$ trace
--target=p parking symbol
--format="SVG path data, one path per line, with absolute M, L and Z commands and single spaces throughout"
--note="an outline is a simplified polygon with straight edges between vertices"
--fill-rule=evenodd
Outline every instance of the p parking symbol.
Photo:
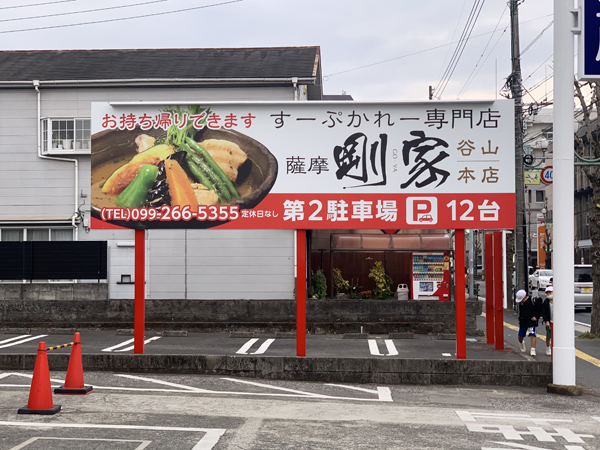
M 437 224 L 438 220 L 437 205 L 437 197 L 408 197 L 406 200 L 406 218 L 407 224 L 430 225 Z

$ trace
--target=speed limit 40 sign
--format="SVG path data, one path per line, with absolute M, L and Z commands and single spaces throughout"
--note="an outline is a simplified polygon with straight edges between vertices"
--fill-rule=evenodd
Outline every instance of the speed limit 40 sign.
M 553 167 L 551 166 L 547 166 L 542 170 L 540 178 L 543 183 L 547 184 L 551 184 L 553 181 Z

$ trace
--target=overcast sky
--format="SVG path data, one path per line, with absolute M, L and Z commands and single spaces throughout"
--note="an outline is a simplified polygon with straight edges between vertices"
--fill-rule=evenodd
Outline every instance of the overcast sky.
M 357 100 L 390 101 L 427 100 L 429 86 L 438 87 L 435 94 L 446 100 L 484 98 L 495 98 L 510 72 L 510 18 L 506 0 L 303 0 L 299 2 L 287 0 L 102 0 L 0 0 L 0 48 L 4 50 L 178 48 L 221 48 L 242 47 L 321 46 L 325 94 L 341 94 L 343 90 Z M 552 73 L 552 0 L 524 0 L 519 9 L 523 85 L 528 89 L 540 84 L 530 95 L 524 94 L 524 102 L 541 101 L 547 95 L 552 98 L 552 82 L 541 82 Z M 445 88 L 438 86 L 448 67 L 474 5 L 483 2 L 467 43 Z

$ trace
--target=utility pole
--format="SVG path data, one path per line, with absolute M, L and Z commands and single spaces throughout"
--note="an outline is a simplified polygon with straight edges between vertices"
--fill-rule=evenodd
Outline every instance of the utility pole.
M 514 290 L 523 289 L 528 290 L 528 262 L 526 257 L 527 249 L 525 230 L 525 216 L 524 173 L 523 158 L 523 116 L 521 78 L 519 35 L 518 10 L 519 0 L 510 0 L 511 28 L 511 48 L 512 72 L 510 77 L 511 91 L 515 106 L 515 178 L 516 200 L 516 230 L 515 237 L 516 261 L 515 268 L 517 285 Z

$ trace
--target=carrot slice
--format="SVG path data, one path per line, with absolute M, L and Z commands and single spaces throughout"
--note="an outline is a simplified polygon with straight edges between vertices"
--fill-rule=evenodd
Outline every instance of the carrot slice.
M 168 159 L 165 162 L 165 170 L 171 196 L 171 205 L 183 207 L 186 206 L 190 206 L 192 210 L 196 209 L 198 205 L 195 194 L 186 174 L 178 162 L 174 160 Z

